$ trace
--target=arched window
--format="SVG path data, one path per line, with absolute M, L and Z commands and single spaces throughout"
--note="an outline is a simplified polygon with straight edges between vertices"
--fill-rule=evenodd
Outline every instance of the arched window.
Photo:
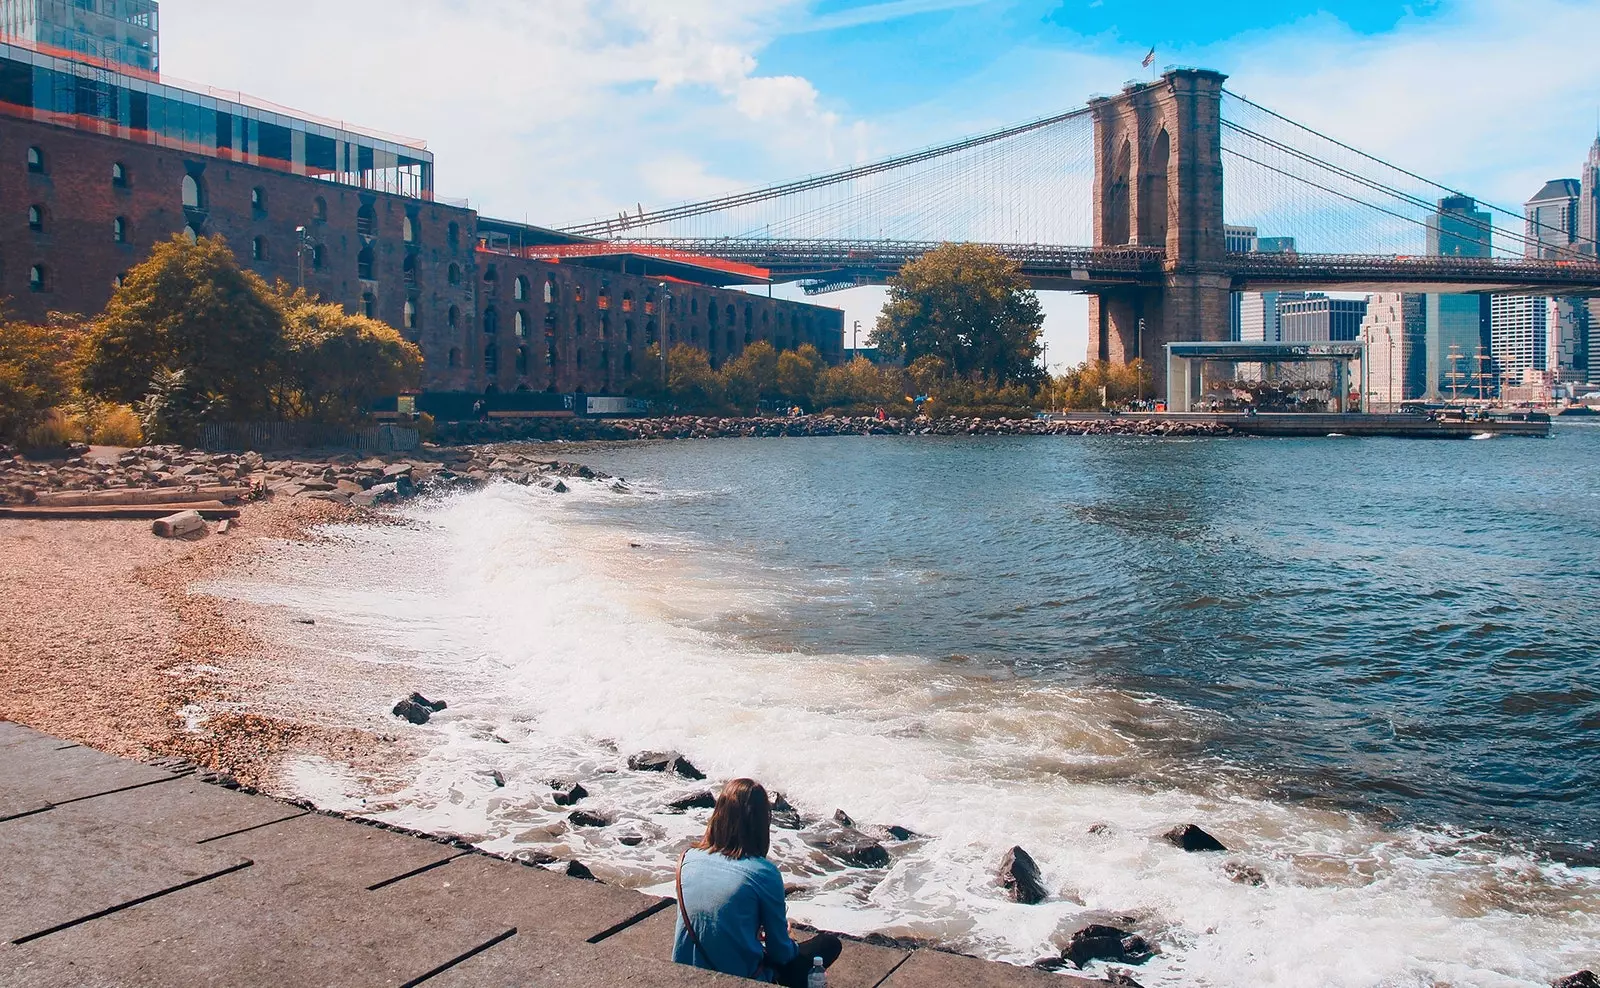
M 753 307 L 747 303 L 744 313 L 744 320 L 745 326 L 748 330 L 753 327 L 754 323 Z
M 414 244 L 418 243 L 419 225 L 419 220 L 407 212 L 402 218 L 402 239 L 405 244 Z
M 548 304 L 554 304 L 558 299 L 558 289 L 553 275 L 549 275 L 546 280 L 544 287 L 544 301 Z
M 580 371 L 584 366 L 584 352 L 582 348 L 577 348 L 575 356 L 575 365 Z
M 358 278 L 365 280 L 374 280 L 374 257 L 372 247 L 369 245 L 362 248 L 358 255 Z
M 483 316 L 483 332 L 487 335 L 496 335 L 498 332 L 498 310 L 491 306 L 485 309 Z
M 526 376 L 529 371 L 529 348 L 526 346 L 518 346 L 515 361 L 515 368 L 517 376 Z
M 112 282 L 114 288 L 120 289 L 126 280 L 126 271 L 118 274 L 114 277 Z
M 584 301 L 585 297 L 583 286 L 579 285 L 575 285 L 573 291 L 574 302 L 580 303 Z
M 527 278 L 520 275 L 515 278 L 513 296 L 515 301 L 526 301 L 529 294 L 529 284 Z
M 622 312 L 629 313 L 633 311 L 634 300 L 631 292 L 624 291 L 622 298 Z
M 460 268 L 456 263 L 451 263 L 448 267 L 447 276 L 447 280 L 450 285 L 460 285 Z
M 126 169 L 122 162 L 113 162 L 111 170 L 111 176 L 114 187 L 123 188 L 127 187 L 128 182 Z
M 487 267 L 483 276 L 484 282 L 490 284 L 496 283 L 498 279 L 498 274 L 496 266 L 491 264 Z
M 459 368 L 461 360 L 461 349 L 454 347 L 449 350 L 447 360 L 449 368 Z
M 319 222 L 326 222 L 328 213 L 328 208 L 326 198 L 319 196 L 314 199 L 312 213 L 312 220 Z
M 610 302 L 609 290 L 606 285 L 602 285 L 597 295 L 596 304 L 597 302 L 597 308 L 603 311 L 609 310 Z
M 575 334 L 578 337 L 582 337 L 585 332 L 585 327 L 583 318 L 581 315 L 577 315 L 574 320 Z
M 416 288 L 419 282 L 417 257 L 413 254 L 408 254 L 403 261 L 403 279 L 406 286 L 410 288 Z
M 710 323 L 714 325 L 717 321 L 718 313 L 717 306 L 713 303 L 708 305 L 708 319 Z M 692 304 L 692 311 L 697 310 L 698 300 L 696 299 Z
M 749 346 L 753 341 L 753 333 L 747 330 L 744 336 L 744 345 Z
M 259 215 L 264 215 L 267 210 L 267 194 L 263 187 L 254 187 L 251 192 L 251 207 L 254 212 Z
M 205 208 L 204 190 L 200 182 L 192 175 L 187 174 L 183 177 L 181 190 L 183 207 L 190 209 L 200 210 Z
M 735 307 L 730 304 L 726 308 L 725 313 L 727 326 L 731 328 L 736 324 L 737 316 Z
M 517 310 L 514 315 L 514 333 L 520 339 L 525 339 L 528 335 L 528 323 L 526 313 L 521 310 Z
M 764 310 L 761 314 L 761 324 L 763 328 L 767 327 L 769 323 L 769 312 Z
M 633 355 L 631 351 L 624 353 L 623 362 L 623 372 L 626 377 L 632 377 L 634 365 Z
M 458 328 L 460 312 L 458 307 L 451 305 L 447 312 L 447 328 L 454 329 Z
M 252 246 L 251 251 L 253 260 L 258 261 L 266 260 L 266 240 L 261 237 L 257 237 L 252 240 Z
M 460 234 L 460 228 L 458 223 L 454 222 L 449 222 L 447 230 L 447 241 L 450 248 L 454 249 L 459 246 Z
M 187 242 L 192 245 L 197 243 L 198 238 L 198 234 L 192 226 L 186 225 L 181 234 Z
M 486 375 L 492 378 L 498 376 L 499 366 L 498 362 L 499 358 L 498 346 L 493 343 L 491 343 L 486 346 L 484 353 L 484 368 Z
M 377 237 L 377 219 L 374 207 L 369 203 L 361 205 L 357 215 L 357 229 L 358 235 L 369 237 Z
M 362 295 L 362 314 L 369 318 L 376 318 L 376 297 L 372 292 L 367 292 Z
M 418 309 L 416 300 L 407 297 L 403 311 L 403 328 L 411 330 L 418 328 Z
M 321 270 L 324 266 L 326 258 L 324 245 L 318 244 L 312 248 L 311 255 L 312 266 L 314 270 Z
M 27 170 L 31 173 L 41 174 L 45 172 L 45 160 L 44 155 L 41 149 L 35 146 L 30 146 L 27 150 Z
M 44 214 L 43 207 L 38 205 L 30 205 L 27 210 L 27 220 L 29 229 L 34 232 L 43 232 L 44 228 Z
M 42 265 L 35 265 L 30 268 L 29 275 L 29 285 L 31 290 L 38 292 L 46 291 L 47 285 L 47 273 L 46 268 Z
M 599 331 L 599 338 L 603 340 L 609 339 L 611 334 L 610 329 L 609 314 L 607 313 L 601 315 Z

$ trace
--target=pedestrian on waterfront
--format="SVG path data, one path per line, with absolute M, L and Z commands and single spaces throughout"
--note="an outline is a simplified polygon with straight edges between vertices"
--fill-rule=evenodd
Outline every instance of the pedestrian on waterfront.
M 678 868 L 678 913 L 673 954 L 674 962 L 794 988 L 805 988 L 816 958 L 830 967 L 843 949 L 839 938 L 823 933 L 797 945 L 789 935 L 783 877 L 767 856 L 770 847 L 771 807 L 766 789 L 751 779 L 737 779 L 726 783 L 718 797 L 704 837 L 681 856 Z

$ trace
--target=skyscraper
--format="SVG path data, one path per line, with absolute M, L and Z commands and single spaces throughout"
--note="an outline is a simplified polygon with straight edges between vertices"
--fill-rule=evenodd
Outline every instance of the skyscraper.
M 1526 234 L 1525 255 L 1530 258 L 1549 258 L 1569 255 L 1577 242 L 1581 185 L 1579 180 L 1567 178 L 1550 180 L 1525 204 Z
M 1495 296 L 1492 308 L 1492 350 L 1502 381 L 1518 386 L 1524 382 L 1524 371 L 1545 371 L 1548 367 L 1548 344 L 1549 318 L 1552 301 L 1549 297 L 1531 296 Z
M 1490 345 L 1490 296 L 1429 294 L 1426 300 L 1426 397 L 1436 399 L 1453 393 L 1453 373 L 1472 375 L 1480 349 L 1487 353 Z M 1492 216 L 1478 209 L 1476 199 L 1464 196 L 1451 196 L 1440 200 L 1437 211 L 1427 220 L 1427 252 L 1433 256 L 1492 257 Z M 1453 354 L 1462 358 L 1458 363 L 1451 360 Z
M 159 71 L 159 17 L 157 0 L 0 0 L 0 35 L 22 40 L 44 49 L 87 56 L 155 73 Z
M 1391 408 L 1405 401 L 1421 397 L 1425 389 L 1425 297 L 1420 294 L 1380 293 L 1369 297 L 1360 337 L 1368 346 L 1368 388 L 1375 404 Z
M 1600 242 L 1600 136 L 1597 137 L 1580 172 L 1580 189 L 1577 224 L 1577 238 L 1580 252 L 1591 254 L 1598 253 L 1596 244 Z
M 1278 310 L 1282 342 L 1308 342 L 1353 341 L 1358 337 L 1367 309 L 1366 300 L 1334 299 L 1317 293 L 1302 300 L 1282 302 Z

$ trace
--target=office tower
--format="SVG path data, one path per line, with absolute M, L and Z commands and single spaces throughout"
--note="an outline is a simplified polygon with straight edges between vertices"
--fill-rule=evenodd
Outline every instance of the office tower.
M 1369 296 L 1359 338 L 1368 345 L 1368 389 L 1374 403 L 1391 408 L 1403 402 L 1421 397 L 1425 389 L 1425 298 L 1422 294 L 1402 293 L 1380 293 Z
M 1426 397 L 1437 399 L 1452 394 L 1460 384 L 1451 374 L 1475 372 L 1471 364 L 1480 349 L 1489 350 L 1491 303 L 1489 296 L 1429 294 L 1426 300 Z M 1488 212 L 1478 210 L 1476 200 L 1462 195 L 1440 199 L 1437 211 L 1427 220 L 1427 248 L 1430 256 L 1492 257 L 1492 218 Z M 1452 354 L 1462 355 L 1465 362 L 1458 364 L 1450 359 Z
M 1352 341 L 1358 338 L 1367 307 L 1366 300 L 1335 299 L 1320 295 L 1312 295 L 1300 300 L 1280 302 L 1279 317 L 1282 342 L 1311 342 Z
M 1546 183 L 1525 205 L 1526 231 L 1525 256 L 1532 258 L 1556 258 L 1570 256 L 1578 239 L 1579 206 L 1581 186 L 1578 179 L 1555 179 Z

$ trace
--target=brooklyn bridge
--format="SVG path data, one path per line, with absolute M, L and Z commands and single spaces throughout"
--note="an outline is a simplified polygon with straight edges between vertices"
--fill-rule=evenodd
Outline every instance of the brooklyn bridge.
M 885 282 L 907 262 L 943 242 L 982 243 L 1015 261 L 1035 288 L 1089 294 L 1089 358 L 1123 364 L 1139 358 L 1159 370 L 1167 343 L 1229 339 L 1231 292 L 1280 289 L 1582 295 L 1600 292 L 1600 263 L 1591 252 L 1550 248 L 1521 214 L 1422 176 L 1288 118 L 1225 87 L 1225 75 L 1202 69 L 1176 69 L 1064 113 L 867 164 L 709 199 L 571 224 L 562 231 L 590 242 L 528 248 L 529 256 L 552 257 L 610 250 L 717 258 L 759 268 L 812 294 Z M 1228 224 L 1247 225 L 1287 246 L 1274 251 L 1229 249 Z M 1445 222 L 1445 205 L 1467 203 Z

